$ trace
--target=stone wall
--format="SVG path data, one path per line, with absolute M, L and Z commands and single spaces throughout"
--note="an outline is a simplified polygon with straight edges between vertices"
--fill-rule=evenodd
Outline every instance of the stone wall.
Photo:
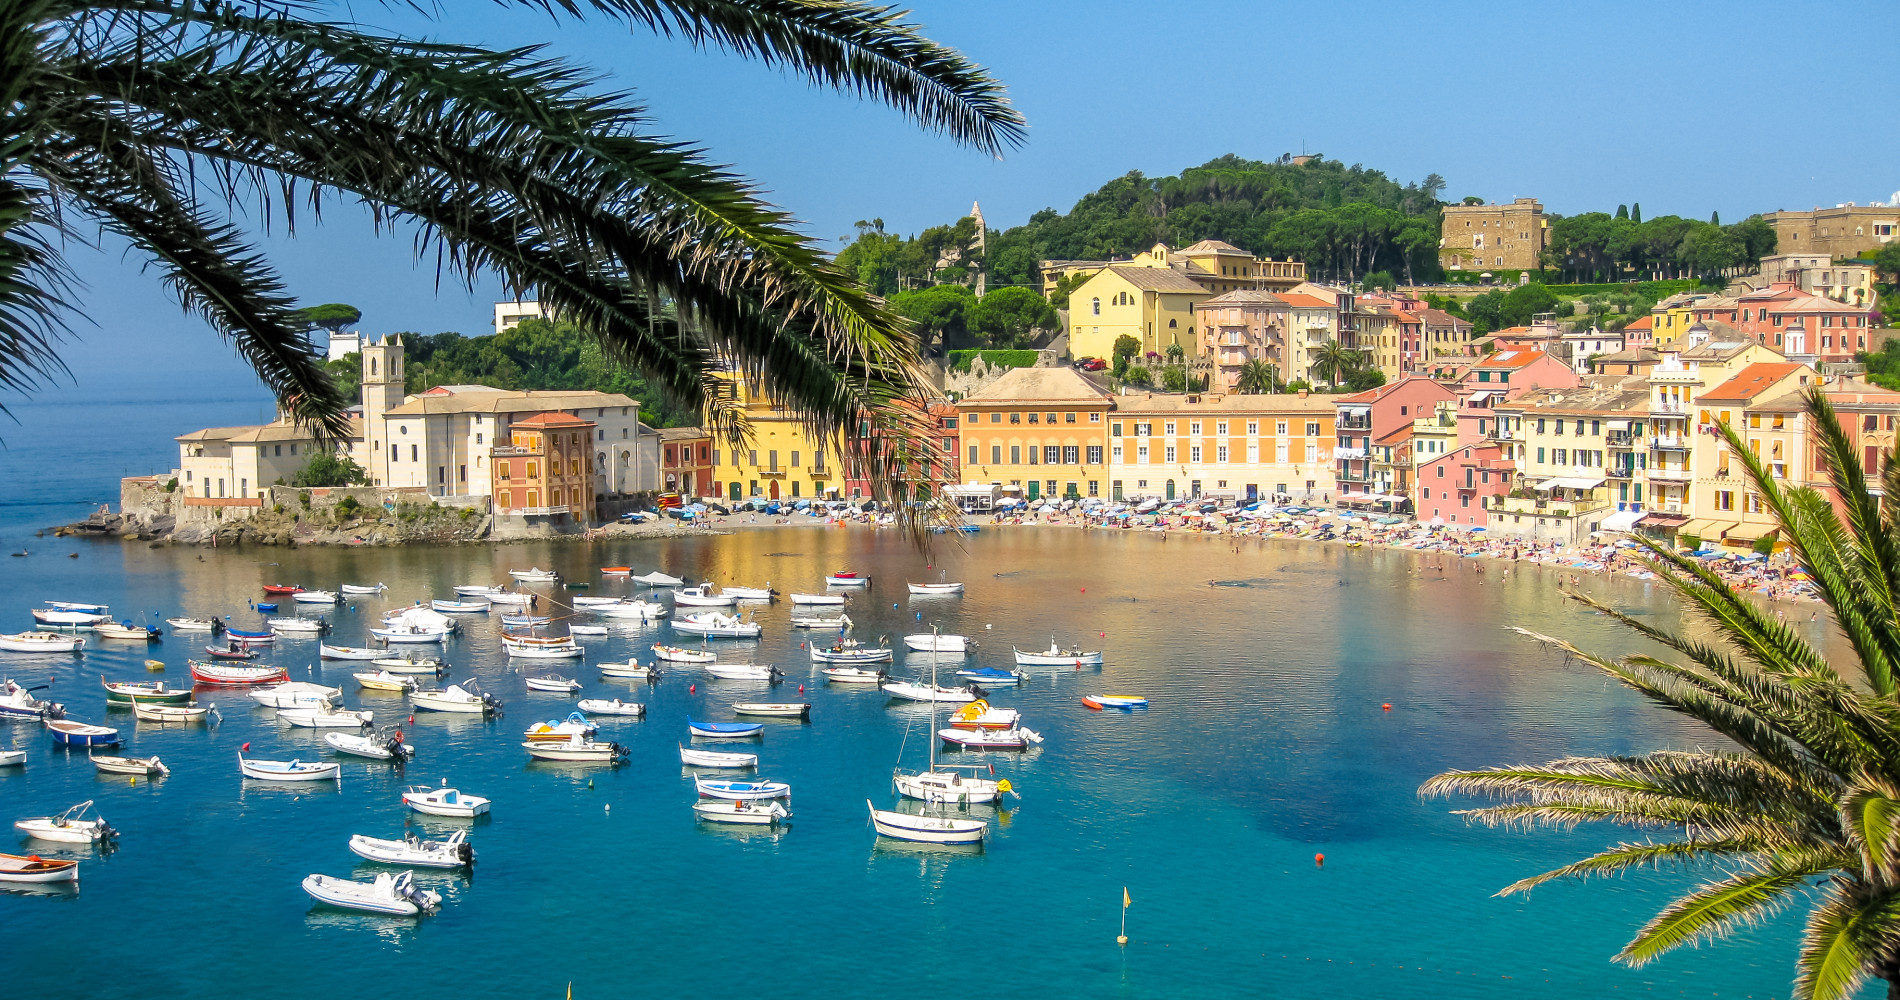
M 980 356 L 972 360 L 969 372 L 959 372 L 947 366 L 943 370 L 942 388 L 947 393 L 957 397 L 966 396 L 996 381 L 1009 371 L 1008 367 L 986 365 Z M 1031 367 L 1040 368 L 1055 368 L 1060 364 L 1056 350 L 1044 349 L 1037 351 L 1037 362 Z

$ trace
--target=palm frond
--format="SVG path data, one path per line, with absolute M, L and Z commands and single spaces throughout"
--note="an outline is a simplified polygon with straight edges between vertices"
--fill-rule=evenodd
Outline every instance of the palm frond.
M 1658 868 L 1665 864 L 1687 864 L 1758 852 L 1766 845 L 1754 839 L 1705 839 L 1662 842 L 1622 843 L 1609 849 L 1541 874 L 1522 879 L 1507 886 L 1496 893 L 1500 897 L 1524 893 L 1549 882 L 1567 878 L 1607 877 L 1640 868 Z
M 1722 937 L 1737 928 L 1759 922 L 1787 902 L 1789 894 L 1804 887 L 1809 880 L 1839 866 L 1844 859 L 1835 851 L 1793 850 L 1771 854 L 1751 864 L 1748 871 L 1704 885 L 1669 904 L 1646 924 L 1616 957 L 1632 966 L 1640 966 L 1678 947 Z
M 1828 888 L 1810 915 L 1804 931 L 1793 994 L 1795 1000 L 1850 1000 L 1870 973 L 1893 979 L 1897 971 L 1891 966 L 1896 936 L 1900 936 L 1900 907 L 1891 895 L 1873 895 L 1839 883 Z

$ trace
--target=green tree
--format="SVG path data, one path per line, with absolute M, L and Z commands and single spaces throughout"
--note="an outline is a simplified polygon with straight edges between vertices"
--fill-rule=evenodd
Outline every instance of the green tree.
M 1114 373 L 1117 378 L 1125 378 L 1124 374 L 1135 356 L 1140 352 L 1140 343 L 1135 337 L 1125 334 L 1117 337 L 1113 345 L 1113 365 Z
M 1069 308 L 1069 295 L 1074 289 L 1087 282 L 1093 275 L 1077 271 L 1064 275 L 1057 279 L 1056 284 L 1049 297 L 1049 301 L 1052 307 L 1059 309 Z
M 348 434 L 347 405 L 277 274 L 231 217 L 253 191 L 282 192 L 274 220 L 288 229 L 336 197 L 367 205 L 379 220 L 417 232 L 421 251 L 468 276 L 493 272 L 510 291 L 536 290 L 539 300 L 681 399 L 702 400 L 716 365 L 735 362 L 814 431 L 855 435 L 867 411 L 921 431 L 922 413 L 906 402 L 924 392 L 915 343 L 904 323 L 834 264 L 751 184 L 660 129 L 644 108 L 595 86 L 596 76 L 530 45 L 503 50 L 388 35 L 336 9 L 280 1 L 160 0 L 134 5 L 35 1 L 0 5 L 7 66 L 0 192 L 0 384 L 22 385 L 59 368 L 59 320 L 68 288 L 54 248 L 101 226 L 152 264 L 187 307 L 232 341 L 293 417 L 334 436 Z M 1024 124 L 992 77 L 955 51 L 936 45 L 889 7 L 807 0 L 604 0 L 580 4 L 515 1 L 540 17 L 608 19 L 756 59 L 827 87 L 869 98 L 981 152 L 994 155 L 1024 139 Z M 741 431 L 743 414 L 721 411 L 722 430 Z
M 1152 386 L 1154 381 L 1152 373 L 1148 367 L 1137 365 L 1126 367 L 1122 380 L 1131 385 L 1140 386 Z
M 1342 383 L 1361 367 L 1365 359 L 1361 352 L 1346 347 L 1338 341 L 1330 339 L 1314 350 L 1310 368 L 1313 375 L 1328 382 Z
M 1243 394 L 1266 394 L 1274 392 L 1278 384 L 1278 370 L 1274 365 L 1262 359 L 1255 358 L 1245 361 L 1239 369 L 1235 385 L 1236 391 Z
M 1387 381 L 1386 375 L 1382 369 L 1376 367 L 1366 366 L 1351 372 L 1345 380 L 1345 388 L 1355 392 L 1363 391 L 1385 385 Z
M 1380 270 L 1367 274 L 1363 280 L 1364 287 L 1368 290 L 1381 290 L 1390 291 L 1396 288 L 1398 284 L 1396 279 L 1390 271 Z
M 369 482 L 366 471 L 345 454 L 319 450 L 296 475 L 290 485 L 301 488 L 324 487 L 338 487 L 365 484 Z
M 357 352 L 351 352 L 345 356 L 325 362 L 325 368 L 340 394 L 350 399 L 360 399 L 361 363 L 361 355 Z
M 357 323 L 362 318 L 360 310 L 350 305 L 338 303 L 331 303 L 296 310 L 296 315 L 310 327 L 324 329 L 334 336 L 347 326 Z
M 1871 262 L 1876 271 L 1886 275 L 1890 284 L 1900 285 L 1900 240 L 1884 244 L 1871 258 Z
M 1619 204 L 1614 217 L 1618 220 L 1627 220 L 1630 216 L 1628 206 L 1623 204 Z
M 1632 203 L 1630 214 L 1630 218 L 1633 223 L 1639 223 L 1643 222 L 1640 203 Z
M 1055 309 L 1042 296 L 1026 287 L 1003 287 L 990 292 L 975 303 L 970 312 L 970 326 L 993 346 L 999 348 L 1020 348 L 1029 344 L 1037 331 L 1056 330 L 1059 322 Z
M 973 291 L 963 285 L 944 284 L 899 293 L 890 299 L 890 309 L 910 320 L 921 346 L 928 351 L 934 345 L 938 352 L 948 349 L 954 341 L 968 340 L 970 314 L 976 303 Z
M 1807 394 L 1806 407 L 1831 489 L 1785 488 L 1727 423 L 1717 427 L 1778 523 L 1797 563 L 1807 569 L 1852 655 L 1829 656 L 1703 564 L 1640 537 L 1652 566 L 1688 609 L 1695 628 L 1683 632 L 1573 592 L 1570 597 L 1673 652 L 1673 657 L 1642 653 L 1619 658 L 1586 652 L 1559 638 L 1519 630 L 1593 667 L 1663 707 L 1701 723 L 1722 747 L 1607 756 L 1570 756 L 1550 763 L 1442 773 L 1424 784 L 1426 794 L 1486 796 L 1503 802 L 1460 811 L 1473 822 L 1515 828 L 1609 822 L 1647 831 L 1639 838 L 1504 888 L 1513 894 L 1559 878 L 1606 876 L 1665 865 L 1700 865 L 1712 871 L 1711 879 L 1663 908 L 1624 947 L 1616 958 L 1634 966 L 1753 925 L 1797 897 L 1810 901 L 1792 992 L 1800 1000 L 1847 1000 L 1868 976 L 1886 980 L 1888 997 L 1900 996 L 1900 647 L 1900 511 L 1870 492 L 1857 444 L 1847 436 L 1820 388 Z M 1900 488 L 1900 455 L 1890 451 L 1882 465 L 1886 496 Z

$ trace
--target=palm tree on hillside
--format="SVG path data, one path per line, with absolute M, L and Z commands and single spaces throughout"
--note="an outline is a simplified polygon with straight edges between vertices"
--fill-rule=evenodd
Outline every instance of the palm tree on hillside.
M 1346 347 L 1336 340 L 1329 340 L 1314 350 L 1310 369 L 1314 377 L 1335 384 L 1343 383 L 1364 364 L 1364 355 L 1359 351 Z
M 1637 932 L 1616 958 L 1631 965 L 1746 927 L 1801 895 L 1812 901 L 1797 962 L 1794 997 L 1834 1000 L 1851 996 L 1867 976 L 1886 979 L 1888 997 L 1900 997 L 1900 612 L 1900 454 L 1888 455 L 1881 499 L 1870 495 L 1855 447 L 1818 387 L 1805 401 L 1842 515 L 1818 489 L 1781 487 L 1734 429 L 1719 427 L 1855 653 L 1853 664 L 1830 664 L 1816 648 L 1700 564 L 1650 542 L 1651 564 L 1720 641 L 1709 642 L 1618 611 L 1580 593 L 1567 595 L 1679 654 L 1670 659 L 1642 654 L 1616 658 L 1588 653 L 1560 639 L 1519 630 L 1603 671 L 1662 706 L 1701 721 L 1733 748 L 1561 759 L 1550 763 L 1442 773 L 1423 785 L 1424 794 L 1491 796 L 1504 802 L 1461 811 L 1474 822 L 1510 828 L 1606 821 L 1676 836 L 1635 839 L 1503 889 L 1513 894 L 1561 877 L 1605 876 L 1671 862 L 1706 865 L 1712 878 L 1668 905 Z
M 597 90 L 595 75 L 528 48 L 496 49 L 398 38 L 351 21 L 316 21 L 302 0 L 140 0 L 139 4 L 16 0 L 0 7 L 0 386 L 25 389 L 60 369 L 61 318 L 76 290 L 59 256 L 60 243 L 106 231 L 126 239 L 194 312 L 235 345 L 296 419 L 326 434 L 345 434 L 347 401 L 330 380 L 282 281 L 230 215 L 242 203 L 289 227 L 338 199 L 367 205 L 379 223 L 414 225 L 418 251 L 467 280 L 489 270 L 596 337 L 611 357 L 635 366 L 681 403 L 712 402 L 720 429 L 737 435 L 742 418 L 718 398 L 716 372 L 728 362 L 823 433 L 906 420 L 922 382 L 908 325 L 839 270 L 747 181 L 672 138 L 625 94 Z M 993 155 L 1023 140 L 1024 122 L 986 71 L 926 38 L 895 9 L 844 0 L 513 0 L 538 16 L 607 18 L 782 67 L 810 82 L 879 101 L 958 142 Z
M 1276 366 L 1262 359 L 1255 358 L 1246 361 L 1239 367 L 1235 387 L 1236 391 L 1243 394 L 1266 394 L 1274 392 L 1278 382 L 1278 374 Z

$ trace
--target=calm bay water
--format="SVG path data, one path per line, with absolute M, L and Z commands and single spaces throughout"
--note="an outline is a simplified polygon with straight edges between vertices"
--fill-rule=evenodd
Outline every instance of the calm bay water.
M 527 692 L 497 651 L 496 624 L 478 616 L 446 649 L 456 679 L 475 675 L 507 704 L 499 721 L 417 715 L 409 774 L 347 761 L 340 789 L 310 792 L 241 781 L 233 757 L 244 741 L 263 758 L 322 757 L 318 734 L 281 726 L 232 691 L 203 691 L 225 714 L 217 728 L 152 730 L 105 708 L 97 677 L 144 678 L 145 648 L 96 640 L 82 659 L 5 663 L 14 678 L 53 685 L 74 718 L 119 724 L 134 755 L 160 754 L 176 773 L 158 784 L 103 778 L 29 725 L 0 728 L 0 744 L 30 748 L 27 767 L 0 775 L 0 818 L 43 814 L 92 797 L 124 835 L 119 851 L 88 858 L 76 896 L 0 895 L 12 996 L 80 990 L 97 999 L 219 995 L 326 996 L 387 987 L 485 997 L 561 996 L 681 995 L 740 984 L 790 997 L 981 990 L 991 996 L 1218 997 L 1421 994 L 1439 996 L 1786 996 L 1797 925 L 1792 918 L 1638 971 L 1607 958 L 1690 875 L 1666 872 L 1497 900 L 1497 887 L 1618 839 L 1606 828 L 1524 836 L 1471 828 L 1414 789 L 1437 769 L 1707 743 L 1709 737 L 1502 630 L 1526 622 L 1603 649 L 1628 646 L 1607 622 L 1563 606 L 1544 571 L 1480 577 L 1459 562 L 1440 572 L 1411 554 L 1275 543 L 1234 552 L 1216 540 L 996 528 L 936 552 L 937 568 L 970 584 L 966 598 L 908 599 L 901 581 L 937 577 L 896 534 L 806 526 L 689 540 L 383 551 L 189 550 L 43 539 L 32 557 L 10 561 L 4 616 L 23 625 L 35 599 L 105 600 L 122 616 L 229 614 L 243 623 L 262 583 L 388 582 L 390 595 L 337 609 L 334 641 L 358 645 L 379 610 L 539 564 L 613 594 L 596 569 L 614 563 L 725 582 L 808 590 L 828 571 L 851 567 L 880 581 L 849 608 L 863 638 L 919 630 L 918 614 L 982 641 L 973 661 L 1007 667 L 1012 645 L 1080 642 L 1108 653 L 1100 671 L 1048 671 L 996 696 L 1048 739 L 1030 755 L 986 755 L 1024 794 L 983 854 L 950 854 L 877 842 L 865 822 L 864 799 L 888 804 L 890 767 L 921 760 L 923 718 L 873 692 L 825 687 L 780 604 L 760 612 L 765 638 L 720 648 L 788 671 L 784 687 L 717 681 L 678 666 L 657 687 L 602 681 L 590 664 L 640 653 L 666 631 L 588 641 L 587 667 L 538 660 L 526 670 L 580 675 L 590 696 L 646 700 L 646 720 L 601 720 L 603 734 L 632 747 L 631 764 L 612 771 L 530 763 L 517 743 L 526 724 L 566 714 L 571 699 Z M 406 814 L 397 798 L 405 782 L 442 780 L 495 800 L 494 816 L 468 826 L 479 860 L 472 876 L 420 875 L 447 896 L 438 916 L 407 922 L 314 909 L 297 884 L 307 873 L 370 876 L 345 845 L 350 834 L 448 833 L 456 823 Z M 799 699 L 815 704 L 810 725 L 768 725 L 759 774 L 793 783 L 795 824 L 778 834 L 700 828 L 676 754 L 688 718 L 729 719 L 731 700 Z M 320 664 L 314 641 L 286 641 L 265 660 L 347 689 L 346 703 L 398 716 L 403 702 L 355 691 L 348 664 Z M 1147 694 L 1154 708 L 1141 714 L 1090 713 L 1077 700 L 1090 691 Z M 194 640 L 170 635 L 154 649 L 176 683 Z M 1122 886 L 1132 894 L 1126 950 L 1114 945 Z M 1629 604 L 1653 600 L 1642 584 L 1599 582 Z

